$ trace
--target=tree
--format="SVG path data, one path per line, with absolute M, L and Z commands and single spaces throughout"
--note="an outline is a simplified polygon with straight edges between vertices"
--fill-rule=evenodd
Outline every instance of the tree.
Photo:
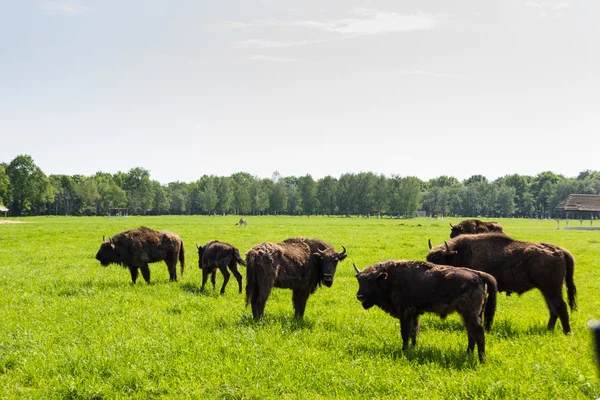
M 204 175 L 197 182 L 202 208 L 208 215 L 215 213 L 219 200 L 217 190 L 216 177 Z
M 500 217 L 509 217 L 513 215 L 516 209 L 515 201 L 516 189 L 512 187 L 505 185 L 500 185 L 498 188 L 496 202 L 495 207 Z
M 129 212 L 132 214 L 144 214 L 152 208 L 152 202 L 153 198 L 152 187 L 150 180 L 150 174 L 148 170 L 138 167 L 131 169 L 128 173 L 124 183 L 124 188 L 127 193 Z
M 298 184 L 297 184 L 300 196 L 301 202 L 301 206 L 303 213 L 310 215 L 316 211 L 316 192 L 317 186 L 311 175 L 305 175 L 305 176 L 298 178 Z
M 250 190 L 252 183 L 254 179 L 250 174 L 242 172 L 237 172 L 239 173 L 232 174 L 231 177 L 233 181 L 233 205 L 237 214 L 248 214 L 251 210 L 251 199 Z
M 336 196 L 338 181 L 334 178 L 330 176 L 326 176 L 317 182 L 316 198 L 317 208 L 318 212 L 329 215 L 337 213 L 336 212 L 337 205 L 336 200 Z
M 256 180 L 252 183 L 251 190 L 251 205 L 253 213 L 260 215 L 269 209 L 269 200 L 272 182 L 271 180 L 267 179 L 261 180 Z
M 0 204 L 4 205 L 8 205 L 11 203 L 10 192 L 10 179 L 6 171 L 6 166 L 2 164 L 0 167 Z
M 97 214 L 97 202 L 100 198 L 100 195 L 96 181 L 94 179 L 81 176 L 74 185 L 74 192 L 77 206 L 75 214 L 78 215 L 86 215 L 88 216 Z
M 271 213 L 276 215 L 283 212 L 287 209 L 287 204 L 286 189 L 284 183 L 278 179 L 276 183 L 272 184 L 269 199 L 269 206 Z
M 215 185 L 216 183 L 217 202 L 216 209 L 218 213 L 223 213 L 229 212 L 232 205 L 233 197 L 233 193 L 232 189 L 233 185 L 233 179 L 229 177 L 220 177 L 216 179 Z
M 420 193 L 421 184 L 421 180 L 415 177 L 402 177 L 395 175 L 389 180 L 389 201 L 390 211 L 400 216 L 403 215 L 407 216 L 418 210 L 420 201 L 421 191 Z
M 6 168 L 6 173 L 9 177 L 10 183 L 11 211 L 14 215 L 33 215 L 46 213 L 46 204 L 53 201 L 53 190 L 49 180 L 29 155 L 18 155 Z
M 164 215 L 169 213 L 170 209 L 170 201 L 168 195 L 167 190 L 159 181 L 152 180 L 151 183 L 153 195 L 154 195 L 152 212 L 156 215 Z

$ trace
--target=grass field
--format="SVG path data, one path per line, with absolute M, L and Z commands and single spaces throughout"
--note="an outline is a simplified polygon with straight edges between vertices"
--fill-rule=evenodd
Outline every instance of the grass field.
M 272 398 L 307 399 L 337 397 L 342 398 L 472 399 L 487 398 L 534 399 L 558 399 L 599 398 L 600 383 L 587 320 L 600 317 L 600 231 L 557 231 L 555 221 L 500 219 L 507 233 L 521 240 L 544 241 L 562 246 L 574 253 L 579 310 L 572 314 L 573 335 L 563 335 L 559 321 L 556 332 L 546 332 L 548 312 L 539 291 L 507 297 L 500 295 L 493 331 L 486 335 L 487 364 L 481 364 L 466 353 L 467 337 L 457 314 L 442 320 L 435 316 L 423 315 L 418 345 L 404 354 L 397 321 L 377 308 L 365 311 L 355 297 L 358 286 L 351 263 L 361 267 L 384 259 L 425 259 L 429 237 L 435 245 L 448 238 L 450 220 L 301 217 L 248 217 L 249 226 L 233 226 L 240 217 L 131 217 L 122 219 L 61 217 L 23 218 L 24 224 L 0 224 L 0 398 L 88 399 L 139 398 Z M 214 239 L 230 242 L 243 253 L 259 242 L 280 240 L 296 236 L 319 237 L 339 249 L 345 245 L 349 257 L 339 264 L 332 288 L 321 288 L 309 298 L 304 321 L 294 321 L 290 290 L 274 289 L 266 307 L 263 321 L 254 322 L 233 277 L 224 296 L 217 295 L 223 277 L 217 276 L 217 290 L 200 293 L 201 274 L 195 245 Z M 148 285 L 141 279 L 132 287 L 128 271 L 114 265 L 104 268 L 94 258 L 103 237 L 143 225 L 176 232 L 184 239 L 188 269 L 178 283 L 169 283 L 165 263 L 151 264 L 152 284 Z

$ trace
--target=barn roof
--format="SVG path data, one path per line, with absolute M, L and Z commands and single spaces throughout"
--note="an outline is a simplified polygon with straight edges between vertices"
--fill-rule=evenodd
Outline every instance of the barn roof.
M 7 212 L 9 211 L 8 208 L 7 208 L 2 205 L 0 205 L 0 212 Z
M 589 212 L 600 212 L 600 195 L 576 194 L 572 194 L 562 201 L 555 207 L 555 211 L 562 212 L 570 211 Z

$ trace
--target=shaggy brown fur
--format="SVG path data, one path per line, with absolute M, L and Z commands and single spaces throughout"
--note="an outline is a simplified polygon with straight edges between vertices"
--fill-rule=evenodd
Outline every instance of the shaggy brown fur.
M 450 238 L 454 238 L 463 234 L 474 234 L 489 233 L 494 232 L 503 233 L 503 228 L 501 224 L 497 222 L 492 221 L 488 222 L 481 221 L 477 219 L 471 219 L 469 220 L 465 220 L 456 225 L 450 224 L 451 230 Z
M 553 330 L 559 317 L 565 334 L 570 332 L 569 316 L 562 294 L 563 281 L 566 281 L 568 299 L 571 310 L 576 310 L 576 289 L 573 278 L 574 272 L 574 259 L 571 253 L 561 247 L 544 243 L 534 243 L 518 241 L 503 234 L 494 233 L 483 235 L 468 235 L 460 236 L 444 244 L 431 248 L 427 256 L 427 260 L 434 263 L 457 266 L 469 265 L 474 269 L 484 271 L 494 276 L 498 284 L 498 291 L 510 293 L 514 292 L 521 294 L 534 288 L 540 289 L 544 297 L 550 313 L 548 329 Z M 470 264 L 465 259 L 471 259 Z
M 114 263 L 129 269 L 131 275 L 132 283 L 135 284 L 138 276 L 138 269 L 142 271 L 142 275 L 146 282 L 150 283 L 150 271 L 148 265 L 150 263 L 164 260 L 167 265 L 171 281 L 177 281 L 177 273 L 176 266 L 178 259 L 181 265 L 181 274 L 183 275 L 185 268 L 185 259 L 183 242 L 177 234 L 165 231 L 161 232 L 145 227 L 126 231 L 118 234 L 104 241 L 96 255 L 96 259 L 104 266 Z
M 472 352 L 477 343 L 479 360 L 483 362 L 485 358 L 485 345 L 484 330 L 481 324 L 481 315 L 485 306 L 485 322 L 486 330 L 490 330 L 495 312 L 497 287 L 495 279 L 490 274 L 465 268 L 459 268 L 420 261 L 389 260 L 367 267 L 362 272 L 354 265 L 359 285 L 357 298 L 366 310 L 376 305 L 392 316 L 400 319 L 400 326 L 403 343 L 403 350 L 407 349 L 410 340 L 414 347 L 419 330 L 419 316 L 427 312 L 432 312 L 443 318 L 454 311 L 460 314 L 468 335 L 468 352 Z M 486 305 L 486 290 L 488 297 Z
M 238 223 L 234 224 L 237 226 L 242 226 L 242 225 L 246 226 L 248 225 L 248 221 L 246 219 L 242 218 L 241 218 Z
M 229 268 L 238 282 L 239 290 L 240 294 L 242 291 L 242 276 L 238 270 L 237 263 L 246 266 L 245 262 L 241 257 L 238 249 L 228 243 L 220 242 L 216 240 L 208 241 L 204 246 L 197 246 L 199 258 L 198 264 L 203 273 L 201 291 L 203 291 L 209 275 L 211 275 L 211 281 L 214 290 L 216 286 L 216 270 L 219 269 L 224 277 L 224 281 L 219 294 L 224 294 L 226 286 L 230 278 L 230 273 L 226 270 Z
M 332 286 L 337 263 L 346 257 L 346 250 L 340 253 L 324 242 L 318 239 L 292 238 L 280 243 L 270 243 L 266 242 L 255 246 L 247 252 L 246 257 L 247 271 L 246 304 L 251 304 L 254 319 L 260 319 L 263 315 L 266 302 L 273 287 L 292 289 L 293 293 L 293 301 L 296 319 L 303 317 L 308 298 L 317 288 L 321 283 L 328 287 Z

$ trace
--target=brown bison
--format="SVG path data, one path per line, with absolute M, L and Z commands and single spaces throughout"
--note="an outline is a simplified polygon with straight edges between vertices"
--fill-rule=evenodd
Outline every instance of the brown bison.
M 427 260 L 436 264 L 459 266 L 466 265 L 465 259 L 470 259 L 471 268 L 489 273 L 496 278 L 499 291 L 509 294 L 513 292 L 521 294 L 534 288 L 539 289 L 542 293 L 550 312 L 550 318 L 547 326 L 549 330 L 553 330 L 558 317 L 560 318 L 564 333 L 570 333 L 570 328 L 568 311 L 562 296 L 562 284 L 566 281 L 568 301 L 571 310 L 576 310 L 576 288 L 573 280 L 574 270 L 574 259 L 570 252 L 558 246 L 544 243 L 534 243 L 518 241 L 503 234 L 494 233 L 483 235 L 468 235 L 460 236 L 441 245 L 432 248 L 429 241 L 430 250 L 427 256 Z
M 242 291 L 242 276 L 238 270 L 237 263 L 246 266 L 245 262 L 241 257 L 238 249 L 228 243 L 220 242 L 216 240 L 208 241 L 204 246 L 197 246 L 199 259 L 198 264 L 203 273 L 201 291 L 203 291 L 209 275 L 211 275 L 211 280 L 214 291 L 216 284 L 216 268 L 220 270 L 224 278 L 224 281 L 219 294 L 224 294 L 226 286 L 230 278 L 230 273 L 226 270 L 229 268 L 238 282 L 239 290 L 240 294 Z
M 181 274 L 183 275 L 185 268 L 185 259 L 183 242 L 177 234 L 165 231 L 161 232 L 145 227 L 122 232 L 104 241 L 96 255 L 96 259 L 100 261 L 101 265 L 106 266 L 112 263 L 120 265 L 130 270 L 132 282 L 135 285 L 138 275 L 139 268 L 146 282 L 150 283 L 150 272 L 148 264 L 154 262 L 164 260 L 167 265 L 171 281 L 177 281 L 177 273 L 176 266 L 178 259 L 181 265 Z
M 410 340 L 414 347 L 419 330 L 419 316 L 427 312 L 435 313 L 443 319 L 451 313 L 456 312 L 460 314 L 468 336 L 467 352 L 472 352 L 477 343 L 479 359 L 483 362 L 485 358 L 485 347 L 484 330 L 481 324 L 481 316 L 485 307 L 485 327 L 488 332 L 491 327 L 496 307 L 497 288 L 495 279 L 490 274 L 465 268 L 459 268 L 420 261 L 389 260 L 365 268 L 361 271 L 354 265 L 359 285 L 359 289 L 356 296 L 364 308 L 368 309 L 375 305 L 392 316 L 400 319 L 400 327 L 403 344 L 403 351 L 407 349 Z M 488 296 L 486 303 L 486 291 Z
M 332 247 L 319 239 L 293 238 L 277 243 L 270 243 L 266 242 L 255 246 L 247 252 L 246 257 L 247 270 L 246 305 L 251 304 L 254 319 L 260 319 L 263 315 L 266 302 L 273 287 L 292 289 L 293 293 L 292 297 L 296 318 L 303 318 L 308 297 L 322 284 L 328 287 L 332 286 L 337 263 L 346 258 L 346 249 L 342 246 L 343 250 L 340 254 Z
M 248 221 L 246 219 L 242 218 L 234 225 L 239 226 L 246 226 L 248 225 Z
M 471 219 L 469 220 L 465 220 L 456 225 L 452 225 L 450 222 L 451 230 L 450 238 L 454 238 L 463 234 L 476 234 L 496 232 L 503 233 L 503 228 L 501 224 L 497 222 L 492 221 L 488 222 L 481 221 L 477 219 Z

